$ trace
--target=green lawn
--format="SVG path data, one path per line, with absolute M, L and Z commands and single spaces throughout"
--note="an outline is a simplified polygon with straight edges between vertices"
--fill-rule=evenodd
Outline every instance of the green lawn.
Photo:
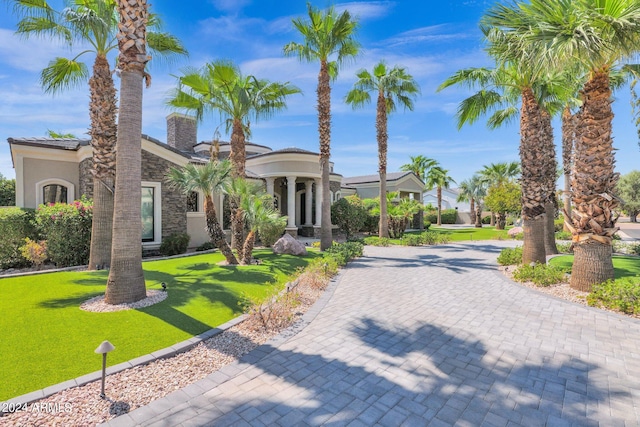
M 476 240 L 494 240 L 499 238 L 504 239 L 511 239 L 508 235 L 506 230 L 496 230 L 495 227 L 486 225 L 481 228 L 464 228 L 452 229 L 441 227 L 431 226 L 428 231 L 435 231 L 449 236 L 450 241 L 454 242 Z M 392 244 L 401 245 L 400 239 L 391 239 Z M 420 231 L 412 231 L 405 234 L 420 234 Z
M 630 256 L 614 255 L 613 258 L 614 273 L 616 278 L 640 276 L 640 257 L 634 256 Z M 561 256 L 555 257 L 548 262 L 552 265 L 555 265 L 563 267 L 569 270 L 571 269 L 573 262 L 573 255 L 565 255 Z
M 92 297 L 104 294 L 108 272 L 62 272 L 12 278 L 0 278 L 0 328 L 2 335 L 0 342 L 0 401 L 83 375 L 101 369 L 101 357 L 93 351 L 104 340 L 108 340 L 117 348 L 107 357 L 110 366 L 172 345 L 217 326 L 241 314 L 239 303 L 243 295 L 260 296 L 268 292 L 270 283 L 282 283 L 299 267 L 306 265 L 317 253 L 312 252 L 305 258 L 273 254 L 267 250 L 257 250 L 254 255 L 263 262 L 259 265 L 233 267 L 216 265 L 224 258 L 218 253 L 142 263 L 148 289 L 160 289 L 160 282 L 168 284 L 169 297 L 162 302 L 147 308 L 108 313 L 91 313 L 80 310 L 78 305 Z

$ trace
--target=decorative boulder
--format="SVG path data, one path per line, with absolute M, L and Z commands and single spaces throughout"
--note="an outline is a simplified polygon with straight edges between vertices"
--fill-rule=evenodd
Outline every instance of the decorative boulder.
M 273 252 L 277 254 L 287 254 L 299 256 L 307 255 L 307 251 L 303 243 L 298 241 L 290 235 L 285 233 L 273 246 Z

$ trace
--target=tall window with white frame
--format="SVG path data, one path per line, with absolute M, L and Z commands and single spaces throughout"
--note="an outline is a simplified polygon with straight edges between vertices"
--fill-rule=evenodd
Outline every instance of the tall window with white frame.
M 155 224 L 154 223 L 154 196 L 155 198 L 154 187 L 142 187 L 142 203 L 141 207 L 142 221 L 142 242 L 150 242 L 154 241 Z

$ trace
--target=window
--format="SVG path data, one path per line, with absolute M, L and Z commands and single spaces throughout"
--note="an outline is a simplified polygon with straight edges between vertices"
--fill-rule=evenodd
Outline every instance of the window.
M 159 245 L 161 241 L 162 227 L 161 182 L 142 182 L 141 195 L 142 242 L 144 246 L 150 246 Z
M 187 212 L 198 212 L 199 210 L 199 196 L 197 192 L 191 192 L 187 197 Z
M 57 203 L 61 202 L 66 203 L 67 201 L 67 187 L 59 184 L 50 184 L 42 187 L 42 203 L 46 204 L 53 203 Z
M 52 179 L 47 179 L 36 183 L 35 193 L 36 197 L 36 205 L 61 202 L 64 203 L 72 203 L 75 197 L 75 188 L 74 184 L 63 179 L 54 178 Z
M 154 240 L 155 223 L 154 219 L 155 215 L 154 202 L 154 187 L 142 187 L 142 202 L 141 206 L 142 220 L 142 242 L 150 242 Z

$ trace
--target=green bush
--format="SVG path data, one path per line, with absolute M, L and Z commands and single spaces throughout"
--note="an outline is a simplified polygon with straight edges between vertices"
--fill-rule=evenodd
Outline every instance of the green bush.
M 90 244 L 91 239 L 92 207 L 90 200 L 85 199 L 75 201 L 70 204 L 60 203 L 39 206 L 36 212 L 36 221 L 40 234 L 47 243 L 48 258 L 59 267 L 82 265 L 87 264 L 89 260 Z
M 270 247 L 284 234 L 287 223 L 286 217 L 279 217 L 269 221 L 261 222 L 258 228 L 258 235 L 262 245 L 266 247 Z
M 371 233 L 378 233 L 379 229 L 379 220 L 380 218 L 378 214 L 374 214 L 370 212 L 369 211 L 366 218 L 363 226 L 361 230 L 360 231 Z
M 28 261 L 23 257 L 20 249 L 24 244 L 26 238 L 35 239 L 37 234 L 35 226 L 35 210 L 12 207 L 0 209 L 0 269 L 4 269 L 18 267 L 22 267 L 28 265 Z
M 566 272 L 564 268 L 557 266 L 542 264 L 525 265 L 527 264 L 518 267 L 514 272 L 514 279 L 521 282 L 526 282 L 530 281 L 534 283 L 538 286 L 542 286 L 544 287 L 563 282 Z
M 422 243 L 428 245 L 434 245 L 438 243 L 439 241 L 439 237 L 440 233 L 433 231 L 426 231 L 421 234 Z
M 216 246 L 211 241 L 207 241 L 203 243 L 194 250 L 197 252 L 206 251 L 214 249 L 216 249 Z
M 380 238 L 377 236 L 370 236 L 365 238 L 364 239 L 364 244 L 367 245 L 384 247 L 388 247 L 390 244 L 390 239 L 388 238 Z
M 356 242 L 348 242 L 340 244 L 334 242 L 332 246 L 326 249 L 323 255 L 324 259 L 325 258 L 333 259 L 340 267 L 344 265 L 351 260 L 362 255 L 364 246 L 362 243 Z
M 42 265 L 48 258 L 46 242 L 33 240 L 27 237 L 25 240 L 25 244 L 20 248 L 22 253 L 23 257 L 39 269 Z
M 506 248 L 501 251 L 497 259 L 498 264 L 503 265 L 517 265 L 522 263 L 522 258 L 523 254 L 521 246 L 513 248 Z
M 403 245 L 408 246 L 418 246 L 422 245 L 423 241 L 422 237 L 421 235 L 411 234 L 406 234 L 402 237 L 401 241 Z
M 483 217 L 482 218 L 481 220 L 482 224 L 490 224 L 491 222 L 491 215 L 488 215 Z
M 591 294 L 588 295 L 587 300 L 588 304 L 592 306 L 603 306 L 610 309 L 619 310 L 628 314 L 640 314 L 640 278 L 624 278 L 608 281 L 602 284 L 594 285 Z
M 455 224 L 457 219 L 457 211 L 454 209 L 443 209 L 441 216 L 441 224 Z M 427 221 L 431 224 L 437 223 L 437 215 L 436 211 L 425 212 L 425 224 Z
M 186 252 L 187 250 L 190 239 L 189 235 L 185 233 L 174 233 L 168 237 L 163 239 L 159 250 L 162 255 L 169 256 L 182 254 Z
M 572 235 L 570 232 L 562 231 L 556 231 L 555 234 L 555 238 L 558 240 L 572 240 Z
M 554 220 L 554 228 L 555 232 L 560 232 L 564 230 L 564 219 L 562 215 L 561 214 L 559 218 Z
M 572 253 L 573 251 L 571 247 L 572 245 L 572 243 L 556 243 L 556 246 L 559 252 L 562 253 Z
M 424 230 L 429 230 L 429 229 L 432 224 L 431 222 L 425 219 L 423 222 L 423 226 Z
M 337 225 L 340 230 L 345 233 L 347 239 L 349 239 L 364 227 L 368 216 L 367 210 L 361 199 L 357 195 L 349 196 L 340 199 L 331 206 L 331 223 Z

